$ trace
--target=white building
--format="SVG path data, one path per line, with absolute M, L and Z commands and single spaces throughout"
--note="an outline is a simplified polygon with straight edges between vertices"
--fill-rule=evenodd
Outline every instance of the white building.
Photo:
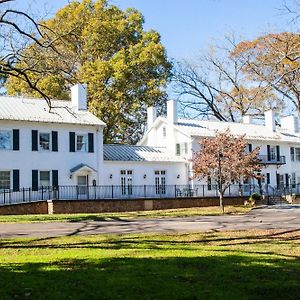
M 84 86 L 77 85 L 71 88 L 71 95 L 72 101 L 51 101 L 52 107 L 50 111 L 45 100 L 10 97 L 0 97 L 0 189 L 10 189 L 17 190 L 21 187 L 31 188 L 35 190 L 42 186 L 102 184 L 103 148 L 103 128 L 105 124 L 87 110 L 86 92 Z
M 115 196 L 119 197 L 132 195 L 141 196 L 154 195 L 152 196 L 163 195 L 172 196 L 176 194 L 173 186 L 177 186 L 177 188 L 188 183 L 188 162 L 183 158 L 175 155 L 164 148 L 145 146 L 113 145 L 104 145 L 104 181 L 106 186 L 119 186 L 115 191 Z
M 157 117 L 156 113 L 156 109 L 152 107 L 148 108 L 148 130 L 142 139 L 139 144 L 144 146 L 161 147 L 165 147 L 169 153 L 188 160 L 192 158 L 194 152 L 199 149 L 199 142 L 202 138 L 215 136 L 217 132 L 225 132 L 228 128 L 232 134 L 238 136 L 244 135 L 249 144 L 248 145 L 250 151 L 259 145 L 260 149 L 260 156 L 265 165 L 262 171 L 264 178 L 262 183 L 269 184 L 272 186 L 296 184 L 300 183 L 300 134 L 298 131 L 298 120 L 295 116 L 281 117 L 281 127 L 275 126 L 275 117 L 274 112 L 268 110 L 265 114 L 265 125 L 260 125 L 254 124 L 249 116 L 245 116 L 242 123 L 238 123 L 215 121 L 205 121 L 185 119 L 177 119 L 177 111 L 176 102 L 171 100 L 167 104 L 167 117 L 161 116 Z M 192 174 L 192 166 L 190 163 L 189 170 L 190 178 Z M 191 184 L 196 183 L 191 180 Z

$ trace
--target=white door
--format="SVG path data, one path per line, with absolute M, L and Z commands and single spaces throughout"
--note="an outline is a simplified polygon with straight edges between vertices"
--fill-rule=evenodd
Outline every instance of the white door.
M 156 195 L 160 195 L 158 194 L 165 195 L 166 193 L 166 172 L 165 170 L 157 171 L 159 170 L 155 171 L 155 191 Z
M 121 170 L 121 192 L 122 196 L 131 195 L 132 195 L 133 191 L 133 171 L 131 170 Z
M 87 194 L 88 184 L 88 177 L 87 175 L 85 176 L 79 176 L 77 177 L 78 193 L 79 195 L 83 195 Z

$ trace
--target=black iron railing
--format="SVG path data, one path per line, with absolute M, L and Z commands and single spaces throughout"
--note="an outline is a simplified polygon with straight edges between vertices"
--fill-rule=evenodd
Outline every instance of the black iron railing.
M 0 205 L 21 203 L 50 200 L 93 200 L 118 199 L 122 200 L 156 198 L 181 198 L 183 199 L 193 197 L 218 197 L 217 185 L 206 185 L 134 185 L 118 186 L 114 185 L 98 186 L 69 186 L 47 187 L 40 187 L 37 191 L 30 188 L 23 188 L 17 191 L 9 190 L 0 190 Z M 299 194 L 300 190 L 300 186 L 296 185 L 288 187 L 272 187 L 269 185 L 262 186 L 249 184 L 232 184 L 226 191 L 224 197 L 250 196 L 254 192 L 267 196 L 277 193 L 294 193 Z
M 286 164 L 286 158 L 285 156 L 273 157 L 275 158 L 271 157 L 270 157 L 267 155 L 259 155 L 259 159 L 261 160 L 262 164 L 267 164 L 265 165 L 272 164 L 279 165 Z

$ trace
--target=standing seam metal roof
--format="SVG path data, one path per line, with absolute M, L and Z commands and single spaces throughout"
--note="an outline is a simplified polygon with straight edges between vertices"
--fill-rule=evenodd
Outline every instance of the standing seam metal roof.
M 53 100 L 51 102 L 52 107 L 50 112 L 48 105 L 44 99 L 32 99 L 17 97 L 0 97 L 0 120 L 28 121 L 33 122 L 59 123 L 89 125 L 104 125 L 106 124 L 91 113 L 87 111 L 72 109 L 71 101 Z
M 147 146 L 139 146 L 123 145 L 111 144 L 107 144 L 103 146 L 104 160 L 107 161 L 148 161 L 181 162 L 185 162 L 185 160 L 179 157 L 174 155 L 167 152 L 166 148 L 155 147 Z

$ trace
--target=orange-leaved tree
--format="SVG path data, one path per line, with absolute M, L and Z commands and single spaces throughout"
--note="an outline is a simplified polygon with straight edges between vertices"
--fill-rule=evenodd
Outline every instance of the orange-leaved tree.
M 220 200 L 220 208 L 224 214 L 223 196 L 226 190 L 231 184 L 240 182 L 241 178 L 260 178 L 259 174 L 261 167 L 260 161 L 258 155 L 259 151 L 258 147 L 249 153 L 246 151 L 247 141 L 245 140 L 245 136 L 239 136 L 237 137 L 233 135 L 228 131 L 221 133 L 217 133 L 215 137 L 211 138 L 205 138 L 200 141 L 200 150 L 194 154 L 193 161 L 193 170 L 194 178 L 207 180 L 211 178 L 215 180 L 217 184 L 217 188 Z

